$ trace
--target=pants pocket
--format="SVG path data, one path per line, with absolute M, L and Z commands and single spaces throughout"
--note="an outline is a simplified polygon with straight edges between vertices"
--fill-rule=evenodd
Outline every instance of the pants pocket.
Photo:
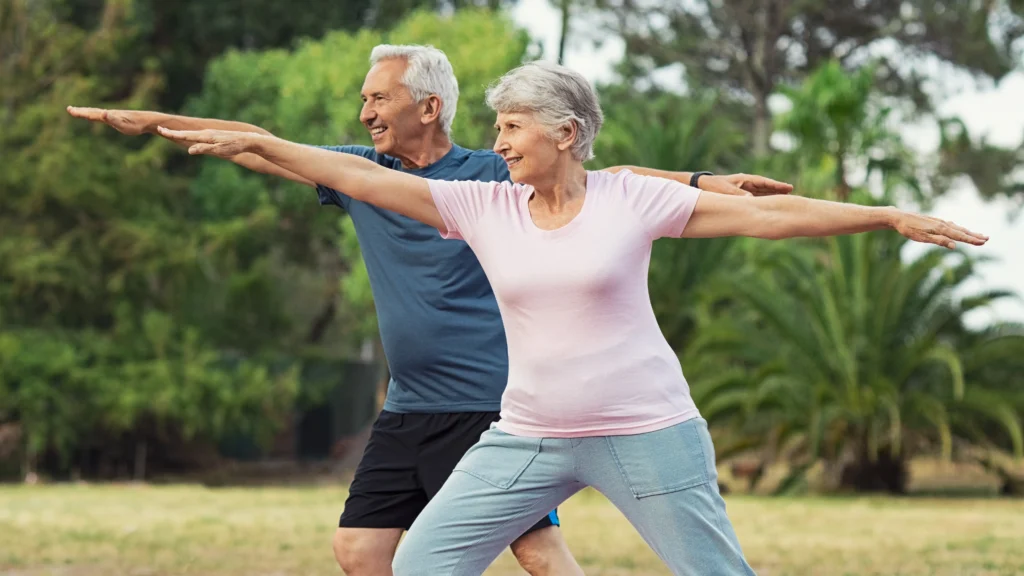
M 715 468 L 713 446 L 704 419 L 696 418 L 667 428 L 649 433 L 623 436 L 606 436 L 610 451 L 625 482 L 636 499 L 679 491 L 703 485 L 717 479 Z
M 510 435 L 497 429 L 492 425 L 491 429 L 483 433 L 478 443 L 471 447 L 453 470 L 469 474 L 497 488 L 504 490 L 510 489 L 521 476 L 539 453 L 542 439 Z

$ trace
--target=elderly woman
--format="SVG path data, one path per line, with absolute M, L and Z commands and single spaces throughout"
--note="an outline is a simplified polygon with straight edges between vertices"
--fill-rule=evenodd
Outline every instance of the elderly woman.
M 510 364 L 500 421 L 485 433 L 413 525 L 395 559 L 394 574 L 481 574 L 500 552 L 544 514 L 588 485 L 610 498 L 675 574 L 750 574 L 717 487 L 714 451 L 707 427 L 692 400 L 678 360 L 660 332 L 648 298 L 647 274 L 652 242 L 659 238 L 745 236 L 771 239 L 845 234 L 892 228 L 914 240 L 952 248 L 957 241 L 981 246 L 988 238 L 943 221 L 890 208 L 857 206 L 785 196 L 746 198 L 709 194 L 675 182 L 631 173 L 588 172 L 584 167 L 603 120 L 597 97 L 585 78 L 563 67 L 534 62 L 508 72 L 488 93 L 488 103 L 497 113 L 495 150 L 506 160 L 515 184 L 431 181 L 380 166 L 356 156 L 340 155 L 263 135 L 214 131 L 161 133 L 193 143 L 189 153 L 228 156 L 251 151 L 288 170 L 367 202 L 435 226 L 445 238 L 463 238 L 475 252 L 494 288 L 506 329 Z

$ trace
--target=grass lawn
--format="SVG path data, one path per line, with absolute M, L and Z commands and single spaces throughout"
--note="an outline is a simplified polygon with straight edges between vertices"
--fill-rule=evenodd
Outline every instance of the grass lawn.
M 195 486 L 16 486 L 0 487 L 0 574 L 7 576 L 91 576 L 198 574 L 214 576 L 253 576 L 337 574 L 329 543 L 345 494 L 343 487 L 209 489 Z M 730 497 L 727 506 L 749 560 L 759 575 L 997 575 L 1024 574 L 1024 500 L 857 499 Z M 566 539 L 589 575 L 657 575 L 668 573 L 619 513 L 600 495 L 589 490 L 574 497 L 561 508 Z M 508 552 L 486 573 L 490 576 L 521 574 Z

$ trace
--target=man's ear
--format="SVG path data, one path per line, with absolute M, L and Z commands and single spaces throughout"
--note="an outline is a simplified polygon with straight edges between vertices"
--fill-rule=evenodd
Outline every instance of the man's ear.
M 435 121 L 439 118 L 443 103 L 439 96 L 435 94 L 430 94 L 421 104 L 422 108 L 421 113 L 421 122 L 425 125 Z

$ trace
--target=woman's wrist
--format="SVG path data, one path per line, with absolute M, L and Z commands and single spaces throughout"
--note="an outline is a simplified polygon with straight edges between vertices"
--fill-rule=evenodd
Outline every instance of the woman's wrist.
M 878 215 L 879 229 L 897 229 L 897 224 L 903 212 L 898 208 L 891 206 L 885 206 L 883 207 L 876 207 Z
M 262 156 L 271 152 L 272 152 L 272 141 L 277 138 L 257 133 L 250 133 L 245 139 L 244 146 L 245 151 Z

